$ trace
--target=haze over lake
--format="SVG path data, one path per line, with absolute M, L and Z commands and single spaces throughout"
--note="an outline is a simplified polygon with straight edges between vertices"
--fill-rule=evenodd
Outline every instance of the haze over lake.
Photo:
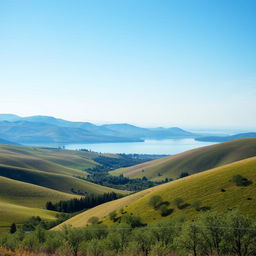
M 86 149 L 98 152 L 107 153 L 123 153 L 130 154 L 128 153 L 151 154 L 171 154 L 171 155 L 183 152 L 192 149 L 204 146 L 215 144 L 211 142 L 200 142 L 193 139 L 181 139 L 177 140 L 171 139 L 166 140 L 145 140 L 144 142 L 120 143 L 108 143 L 86 144 L 71 144 L 65 145 L 65 148 L 74 150 L 81 149 Z

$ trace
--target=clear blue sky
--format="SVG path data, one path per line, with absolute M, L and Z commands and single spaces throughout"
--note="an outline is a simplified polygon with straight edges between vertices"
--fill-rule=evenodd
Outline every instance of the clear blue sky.
M 0 102 L 0 113 L 16 113 L 23 116 L 34 115 L 50 115 L 71 120 L 89 121 L 99 123 L 127 122 L 144 126 L 219 127 L 233 127 L 256 128 L 256 0 L 204 0 L 200 1 L 186 0 L 104 0 L 100 1 L 40 0 L 26 1 L 0 0 L 0 83 L 1 87 Z

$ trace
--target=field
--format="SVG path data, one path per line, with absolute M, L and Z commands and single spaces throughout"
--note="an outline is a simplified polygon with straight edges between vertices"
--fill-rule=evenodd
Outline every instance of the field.
M 97 216 L 107 224 L 112 224 L 107 216 L 111 212 L 115 210 L 117 211 L 123 208 L 125 212 L 140 216 L 144 223 L 152 223 L 164 219 L 170 218 L 179 215 L 184 215 L 190 218 L 194 218 L 202 212 L 195 209 L 192 205 L 196 200 L 200 200 L 202 209 L 209 209 L 212 211 L 225 212 L 234 209 L 238 209 L 242 213 L 256 218 L 256 200 L 255 196 L 256 192 L 256 157 L 246 159 L 196 174 L 142 191 L 124 198 L 95 207 L 70 219 L 64 223 L 77 227 L 87 225 L 89 217 Z M 159 212 L 149 205 L 149 200 L 154 195 L 160 195 L 167 204 L 171 212 L 168 216 L 162 217 Z M 239 174 L 254 182 L 248 186 L 236 186 L 232 180 L 232 176 Z M 173 202 L 175 198 L 182 198 L 183 202 L 180 210 Z M 60 228 L 61 225 L 55 228 Z
M 193 174 L 217 167 L 237 161 L 251 157 L 256 156 L 256 138 L 252 138 L 248 139 L 241 139 L 205 147 L 203 147 L 172 156 L 144 163 L 139 165 L 112 171 L 110 174 L 114 175 L 118 175 L 122 174 L 127 177 L 131 178 L 146 177 L 153 180 L 161 180 L 167 178 L 171 178 L 175 179 L 179 177 L 183 173 Z

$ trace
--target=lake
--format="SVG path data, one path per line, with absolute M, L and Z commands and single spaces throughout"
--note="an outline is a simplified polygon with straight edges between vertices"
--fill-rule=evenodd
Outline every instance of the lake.
M 146 140 L 143 142 L 111 143 L 107 143 L 87 144 L 69 144 L 65 145 L 65 148 L 75 150 L 82 149 L 86 149 L 98 152 L 107 153 L 123 153 L 130 154 L 128 153 L 149 154 L 166 154 L 171 155 L 183 152 L 192 149 L 204 146 L 215 144 L 211 142 L 200 142 L 193 139 L 169 139 L 167 140 Z

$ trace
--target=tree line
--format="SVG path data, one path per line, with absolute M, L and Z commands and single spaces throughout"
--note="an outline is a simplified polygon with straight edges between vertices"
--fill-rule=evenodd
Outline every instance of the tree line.
M 109 192 L 111 193 L 106 193 L 98 195 L 92 194 L 88 194 L 87 196 L 79 198 L 76 198 L 68 200 L 62 200 L 56 203 L 49 201 L 46 204 L 46 209 L 60 212 L 71 213 L 76 212 L 94 207 L 103 203 L 109 202 L 110 201 L 115 200 L 121 197 L 122 196 L 114 192 Z

